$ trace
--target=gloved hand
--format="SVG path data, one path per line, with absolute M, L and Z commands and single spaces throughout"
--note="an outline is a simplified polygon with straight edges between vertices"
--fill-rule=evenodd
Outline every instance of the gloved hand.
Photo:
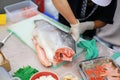
M 93 21 L 81 22 L 80 24 L 79 20 L 77 24 L 70 24 L 71 28 L 70 29 L 70 33 L 75 41 L 78 41 L 79 37 L 79 35 L 83 33 L 87 30 L 91 30 L 94 29 L 94 22 Z

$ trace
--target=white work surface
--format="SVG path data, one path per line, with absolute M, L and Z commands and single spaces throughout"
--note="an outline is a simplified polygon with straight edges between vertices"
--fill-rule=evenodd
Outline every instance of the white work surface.
M 80 78 L 81 77 L 77 67 L 78 62 L 82 61 L 84 59 L 84 55 L 83 54 L 78 57 L 73 61 L 69 63 L 64 65 L 57 69 L 46 68 L 40 64 L 39 60 L 38 59 L 36 54 L 27 46 L 20 41 L 16 36 L 12 35 L 7 41 L 3 47 L 2 46 L 1 50 L 5 56 L 10 62 L 11 68 L 10 74 L 12 75 L 14 72 L 20 68 L 22 68 L 22 67 L 30 65 L 31 66 L 34 68 L 35 68 L 40 71 L 52 71 L 58 74 L 59 78 L 66 73 L 70 73 L 69 72 L 74 74 L 78 77 Z M 98 43 L 97 45 L 99 49 L 99 56 L 107 56 L 113 52 L 109 49 L 105 47 Z M 3 26 L 0 25 L 0 42 L 3 38 L 4 40 L 4 37 L 8 35 L 7 28 L 13 23 L 7 22 L 7 25 Z

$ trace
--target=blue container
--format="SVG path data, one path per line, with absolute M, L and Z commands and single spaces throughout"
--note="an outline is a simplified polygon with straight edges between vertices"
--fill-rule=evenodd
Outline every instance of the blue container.
M 53 19 L 57 21 L 59 20 L 54 17 L 54 16 L 47 12 L 44 12 L 44 14 Z
M 0 80 L 11 80 L 12 77 L 10 75 L 3 67 L 0 67 Z

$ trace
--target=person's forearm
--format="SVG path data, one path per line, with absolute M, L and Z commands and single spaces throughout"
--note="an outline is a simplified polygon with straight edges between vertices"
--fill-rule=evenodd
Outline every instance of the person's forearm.
M 95 20 L 94 22 L 95 24 L 94 28 L 100 28 L 105 26 L 107 24 L 104 22 L 99 20 Z
M 52 0 L 54 5 L 61 15 L 71 24 L 76 24 L 77 22 L 77 21 L 69 5 L 67 0 Z

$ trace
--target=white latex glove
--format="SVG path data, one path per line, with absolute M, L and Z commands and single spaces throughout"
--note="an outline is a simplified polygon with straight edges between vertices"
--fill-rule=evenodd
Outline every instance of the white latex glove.
M 75 41 L 78 41 L 79 37 L 79 35 L 85 32 L 86 30 L 90 30 L 94 29 L 94 24 L 95 26 L 94 21 L 81 22 L 81 24 L 78 20 L 78 23 L 73 25 L 74 24 L 69 24 L 71 25 L 70 32 L 70 33 Z

